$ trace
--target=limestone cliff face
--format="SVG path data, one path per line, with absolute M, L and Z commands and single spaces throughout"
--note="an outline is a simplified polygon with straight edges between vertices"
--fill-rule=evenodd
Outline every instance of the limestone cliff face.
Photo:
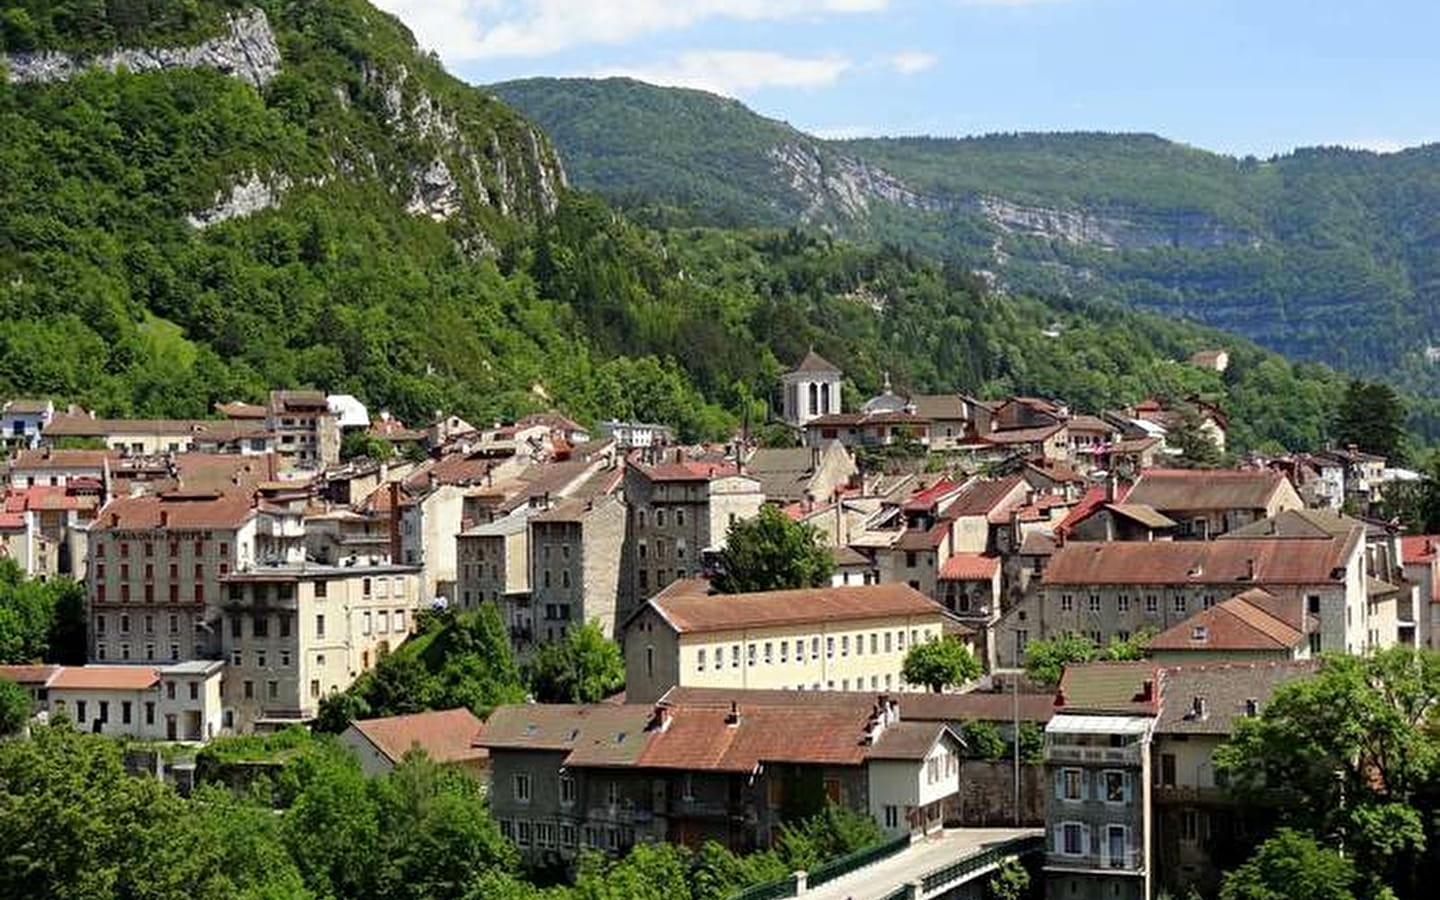
M 188 47 L 123 49 L 104 54 L 90 55 L 48 51 L 0 55 L 9 81 L 13 83 L 44 83 L 68 80 L 91 69 L 121 70 L 138 73 L 180 68 L 214 68 L 257 87 L 262 86 L 280 72 L 281 56 L 274 34 L 263 10 L 252 9 L 229 17 L 227 31 L 219 37 Z
M 806 224 L 863 225 L 877 203 L 924 212 L 973 213 L 998 231 L 997 239 L 1006 235 L 1033 237 L 1113 250 L 1149 249 L 1162 247 L 1215 248 L 1237 243 L 1255 244 L 1255 238 L 1203 214 L 1120 209 L 1103 211 L 1018 204 L 997 196 L 950 198 L 926 194 L 867 161 L 830 152 L 813 144 L 783 143 L 768 152 L 775 171 L 799 199 L 799 218 Z M 997 264 L 1005 265 L 1004 253 L 997 248 Z

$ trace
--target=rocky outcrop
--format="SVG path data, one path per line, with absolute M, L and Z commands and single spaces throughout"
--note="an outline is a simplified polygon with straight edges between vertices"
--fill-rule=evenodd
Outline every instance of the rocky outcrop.
M 475 126 L 460 119 L 454 111 L 443 108 L 402 64 L 387 71 L 368 66 L 363 71 L 364 79 L 378 90 L 387 125 L 408 138 L 431 144 L 436 154 L 430 163 L 406 172 L 411 185 L 406 208 L 412 215 L 423 215 L 442 222 L 462 212 L 464 198 L 471 197 L 503 214 L 551 214 L 559 204 L 559 191 L 566 186 L 565 172 L 539 132 L 526 124 L 518 135 L 508 130 L 503 136 L 494 126 Z
M 223 192 L 216 196 L 214 205 L 186 217 L 189 224 L 198 229 L 204 229 L 233 219 L 246 217 L 277 205 L 284 194 L 291 186 L 290 180 L 282 175 L 263 180 L 258 173 L 251 173 L 248 178 L 234 185 L 227 193 Z
M 461 211 L 462 203 L 461 189 L 444 161 L 436 158 L 427 166 L 412 171 L 413 189 L 405 208 L 410 215 L 426 216 L 436 221 L 445 221 Z
M 123 49 L 104 54 L 88 55 L 49 51 L 0 54 L 8 81 L 12 83 L 44 83 L 68 80 L 93 69 L 116 71 L 122 69 L 136 73 L 182 68 L 212 68 L 233 76 L 256 87 L 263 85 L 280 72 L 281 56 L 275 37 L 263 10 L 252 9 L 230 17 L 226 32 L 220 36 L 193 46 L 174 48 Z
M 1253 236 L 1225 225 L 1211 217 L 1195 212 L 1156 212 L 1122 211 L 1100 213 L 1079 209 L 1062 209 L 1015 204 L 997 197 L 982 197 L 974 201 L 980 213 L 992 224 L 1008 233 L 1118 250 L 1147 249 L 1166 247 L 1209 249 L 1240 243 L 1254 244 Z
M 912 209 L 935 211 L 950 208 L 949 202 L 919 193 L 891 174 L 863 160 L 839 155 L 823 154 L 812 144 L 790 143 L 771 148 L 769 155 L 778 172 L 795 192 L 805 199 L 806 207 L 800 213 L 802 221 L 809 224 L 840 218 L 859 221 L 867 215 L 873 200 Z

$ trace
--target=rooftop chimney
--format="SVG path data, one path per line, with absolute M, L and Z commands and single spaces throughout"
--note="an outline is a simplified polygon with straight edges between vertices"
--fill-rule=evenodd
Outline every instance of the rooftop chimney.
M 730 727 L 737 727 L 740 723 L 741 719 L 737 701 L 732 700 L 730 710 L 725 718 L 726 725 Z

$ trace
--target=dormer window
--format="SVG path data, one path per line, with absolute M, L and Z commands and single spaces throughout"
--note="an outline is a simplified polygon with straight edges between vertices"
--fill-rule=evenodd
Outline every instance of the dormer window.
M 1197 625 L 1192 628 L 1192 640 L 1198 642 L 1203 642 L 1208 640 L 1208 627 L 1204 625 Z
M 1247 698 L 1244 703 L 1245 716 L 1251 718 L 1257 717 L 1259 713 L 1259 708 L 1258 699 L 1254 698 Z

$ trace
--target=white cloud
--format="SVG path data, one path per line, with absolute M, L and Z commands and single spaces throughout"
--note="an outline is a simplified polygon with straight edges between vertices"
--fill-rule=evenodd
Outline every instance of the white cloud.
M 932 67 L 939 61 L 935 55 L 922 51 L 911 50 L 896 53 L 890 56 L 887 61 L 890 68 L 902 75 L 909 75 L 918 73 Z
M 648 66 L 611 68 L 595 71 L 596 76 L 625 76 L 660 85 L 696 88 L 727 96 L 740 96 L 761 88 L 772 87 L 815 88 L 832 84 L 853 67 L 852 61 L 841 56 L 799 57 L 763 51 L 725 50 L 697 50 L 685 52 L 670 60 Z
M 1389 138 L 1369 138 L 1367 139 L 1353 140 L 1340 142 L 1341 146 L 1358 150 L 1366 150 L 1381 154 L 1387 154 L 1396 153 L 1424 142 L 1420 141 L 1401 140 Z
M 422 45 L 437 52 L 448 61 L 504 57 L 540 57 L 583 44 L 621 44 L 652 33 L 682 30 L 708 19 L 725 18 L 752 21 L 785 19 L 801 16 L 878 12 L 887 8 L 889 0 L 376 0 L 378 5 L 401 18 L 413 30 Z

